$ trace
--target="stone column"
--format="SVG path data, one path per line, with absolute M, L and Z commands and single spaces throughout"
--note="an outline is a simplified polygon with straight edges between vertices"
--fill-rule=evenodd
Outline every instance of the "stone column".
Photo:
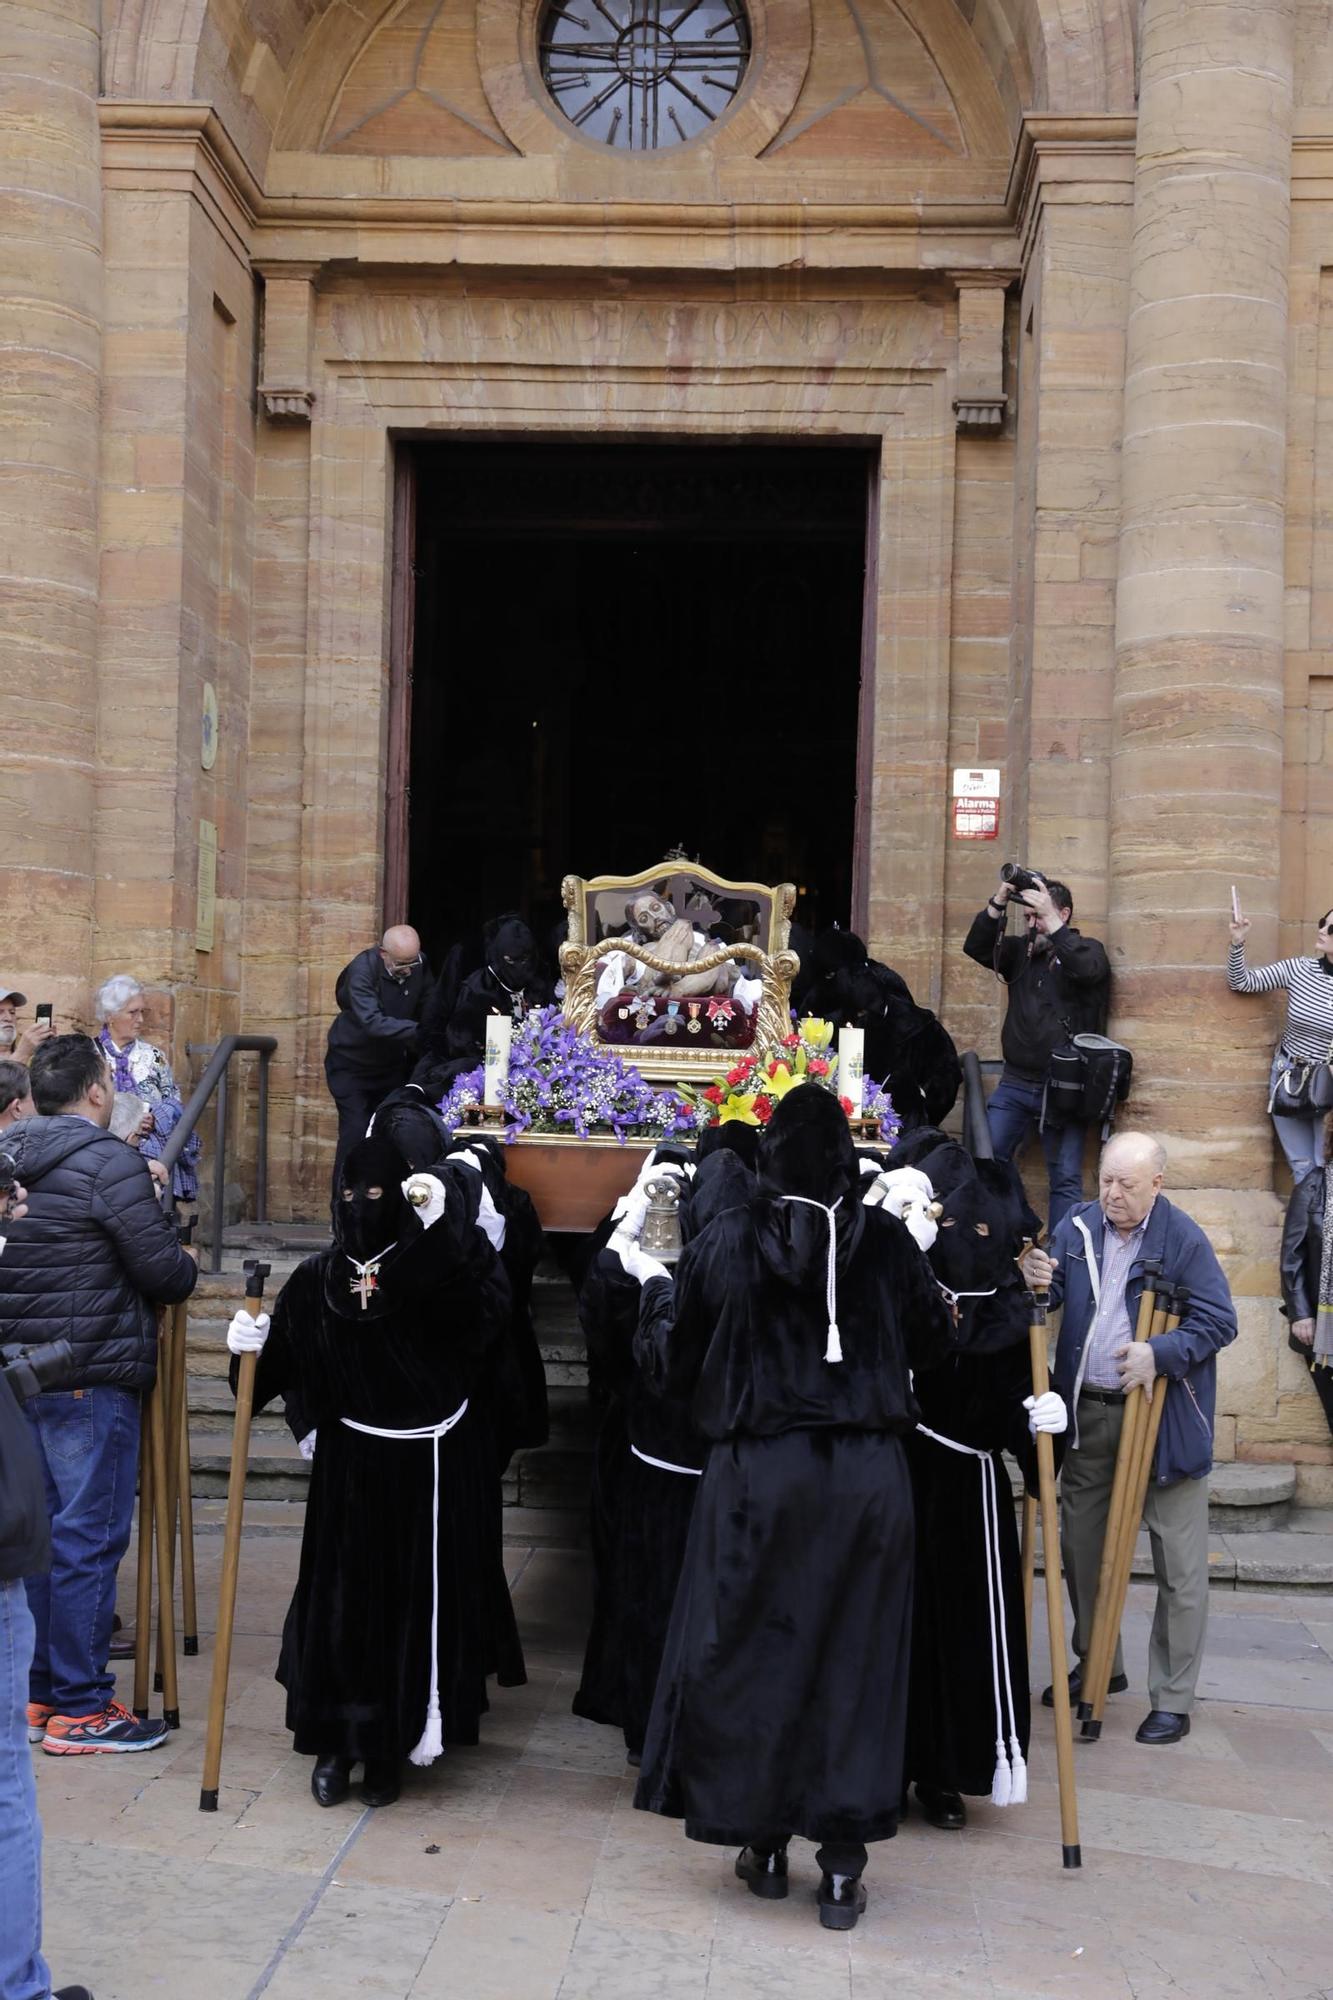
M 1223 979 L 1231 883 L 1254 918 L 1253 958 L 1268 959 L 1276 943 L 1282 760 L 1283 560 L 1288 248 L 1292 117 L 1293 0 L 1144 0 L 1125 391 L 1111 792 L 1110 888 L 1116 1027 L 1138 1056 L 1132 1123 L 1162 1130 L 1171 1147 L 1173 1188 L 1267 1188 L 1270 1140 L 1264 1092 L 1274 1019 L 1263 1003 L 1230 997 Z
M 101 178 L 98 116 L 100 0 L 7 0 L 0 13 L 0 340 L 5 355 L 0 386 L 0 641 L 5 683 L 0 717 L 0 956 L 32 998 L 53 998 L 65 1020 L 86 1010 L 91 946 L 93 767 L 96 706 L 98 420 L 101 361 Z

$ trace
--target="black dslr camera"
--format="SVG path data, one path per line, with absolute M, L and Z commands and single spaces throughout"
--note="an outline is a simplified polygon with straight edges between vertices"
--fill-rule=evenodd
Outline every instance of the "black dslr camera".
M 1007 861 L 1000 868 L 1001 879 L 1020 895 L 1029 890 L 1046 888 L 1045 878 L 1015 862 Z
M 67 1387 L 73 1371 L 73 1356 L 69 1340 L 63 1338 L 34 1346 L 17 1343 L 0 1346 L 0 1371 L 9 1385 L 17 1402 L 23 1404 L 38 1394 Z

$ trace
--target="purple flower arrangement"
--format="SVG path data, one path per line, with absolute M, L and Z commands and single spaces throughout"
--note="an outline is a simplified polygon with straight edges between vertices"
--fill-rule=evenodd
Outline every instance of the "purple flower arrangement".
M 511 1141 L 524 1133 L 568 1133 L 581 1138 L 613 1134 L 622 1144 L 631 1139 L 693 1138 L 700 1122 L 694 1105 L 674 1089 L 649 1083 L 618 1055 L 599 1048 L 568 1025 L 559 1006 L 532 1010 L 515 1029 L 508 1081 L 501 1103 L 508 1120 L 505 1135 Z M 438 1110 L 453 1129 L 465 1123 L 468 1110 L 481 1104 L 484 1073 L 481 1067 L 457 1077 Z

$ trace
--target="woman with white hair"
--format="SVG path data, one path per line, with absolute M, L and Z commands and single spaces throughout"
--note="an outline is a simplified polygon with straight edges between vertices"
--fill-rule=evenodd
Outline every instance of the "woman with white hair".
M 180 1120 L 183 1109 L 181 1095 L 165 1053 L 141 1037 L 147 1009 L 143 986 L 126 973 L 106 979 L 95 995 L 93 1010 L 102 1024 L 97 1037 L 111 1064 L 116 1092 L 132 1092 L 146 1107 L 145 1128 L 137 1142 L 139 1151 L 149 1160 L 160 1158 L 165 1142 Z M 171 1176 L 173 1198 L 184 1203 L 195 1200 L 198 1189 L 197 1164 L 202 1144 L 196 1132 L 190 1136 Z

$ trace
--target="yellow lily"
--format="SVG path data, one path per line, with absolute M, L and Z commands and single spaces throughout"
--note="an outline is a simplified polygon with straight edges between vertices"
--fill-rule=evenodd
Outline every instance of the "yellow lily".
M 761 1122 L 753 1110 L 757 1093 L 751 1093 L 747 1095 L 734 1097 L 723 1103 L 719 1110 L 719 1123 L 733 1121 L 738 1121 L 757 1126 Z
M 832 1041 L 834 1032 L 832 1024 L 818 1017 L 807 1017 L 799 1022 L 799 1030 L 803 1041 L 816 1050 L 821 1052 L 829 1047 Z
M 798 1057 L 795 1074 L 786 1062 L 780 1062 L 773 1073 L 767 1077 L 763 1087 L 767 1093 L 779 1101 L 793 1088 L 805 1084 L 804 1066 Z

